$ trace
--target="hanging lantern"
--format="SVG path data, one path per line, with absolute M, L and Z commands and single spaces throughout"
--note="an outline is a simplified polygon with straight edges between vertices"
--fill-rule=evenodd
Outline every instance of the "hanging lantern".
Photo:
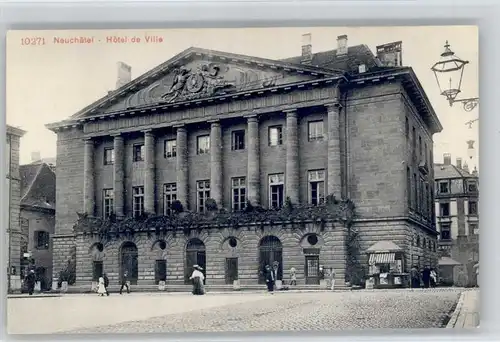
M 472 159 L 476 154 L 474 146 L 475 141 L 473 140 L 467 140 L 468 148 L 467 152 L 469 159 Z
M 440 61 L 434 64 L 431 69 L 434 73 L 442 95 L 446 97 L 451 107 L 457 96 L 461 91 L 461 84 L 465 65 L 469 62 L 461 59 L 451 50 L 447 40 L 444 49 L 446 50 L 441 55 Z

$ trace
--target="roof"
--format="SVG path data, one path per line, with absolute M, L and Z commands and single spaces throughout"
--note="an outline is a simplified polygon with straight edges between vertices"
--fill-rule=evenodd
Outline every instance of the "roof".
M 21 206 L 33 207 L 43 209 L 55 210 L 55 192 L 56 180 L 54 171 L 47 163 L 29 164 L 20 166 L 21 188 Z
M 435 180 L 441 179 L 460 178 L 476 178 L 478 177 L 467 171 L 462 168 L 458 168 L 457 166 L 450 164 L 444 164 L 434 163 L 434 176 Z
M 391 241 L 379 241 L 374 244 L 365 251 L 368 253 L 379 253 L 394 252 L 398 252 L 403 250 L 403 249 Z
M 454 266 L 461 265 L 460 263 L 453 259 L 449 257 L 444 256 L 439 259 L 438 264 L 440 266 Z
M 365 64 L 368 70 L 383 68 L 382 64 L 379 59 L 375 57 L 373 53 L 367 45 L 362 44 L 350 47 L 348 47 L 347 55 L 337 56 L 337 49 L 314 53 L 312 55 L 312 60 L 307 64 L 302 64 L 333 69 L 342 70 L 351 74 L 358 74 L 358 65 Z M 293 57 L 282 59 L 282 61 L 295 64 L 300 64 L 304 57 L 300 56 Z

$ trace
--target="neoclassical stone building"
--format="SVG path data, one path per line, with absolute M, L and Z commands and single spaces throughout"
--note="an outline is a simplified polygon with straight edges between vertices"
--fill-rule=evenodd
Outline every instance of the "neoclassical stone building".
M 57 166 L 56 232 L 54 236 L 54 278 L 71 259 L 76 266 L 76 284 L 87 286 L 103 269 L 114 283 L 128 269 L 133 284 L 151 285 L 164 279 L 168 285 L 184 284 L 194 262 L 204 266 L 208 284 L 230 284 L 237 278 L 243 285 L 262 282 L 261 270 L 264 265 L 277 260 L 285 280 L 291 267 L 297 268 L 299 284 L 318 284 L 318 265 L 334 268 L 339 279 L 346 275 L 349 230 L 359 233 L 359 262 L 364 266 L 368 261 L 364 250 L 378 241 L 389 240 L 406 250 L 404 268 L 408 269 L 415 255 L 435 255 L 436 237 L 433 200 L 432 135 L 443 129 L 413 70 L 401 65 L 401 43 L 378 46 L 376 56 L 364 45 L 348 47 L 346 36 L 339 36 L 334 50 L 314 54 L 307 40 L 302 48 L 302 55 L 281 61 L 195 48 L 188 49 L 88 106 L 64 121 L 48 125 L 57 135 Z M 429 241 L 428 245 L 412 246 L 417 237 Z

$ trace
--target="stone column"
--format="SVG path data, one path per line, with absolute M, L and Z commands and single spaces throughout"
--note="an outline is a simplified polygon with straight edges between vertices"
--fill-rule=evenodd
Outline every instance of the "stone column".
M 327 163 L 327 195 L 334 194 L 339 200 L 341 197 L 342 182 L 341 177 L 341 161 L 340 138 L 340 124 L 339 117 L 341 106 L 339 103 L 334 103 L 326 106 L 327 110 L 327 132 L 328 136 Z
M 94 158 L 94 141 L 90 138 L 85 140 L 84 145 L 84 190 L 83 188 L 84 196 L 84 212 L 90 216 L 94 216 L 95 212 L 95 185 Z
M 211 121 L 210 144 L 210 191 L 211 197 L 216 201 L 218 208 L 222 208 L 223 204 L 222 202 L 223 198 L 223 183 L 222 160 L 222 144 L 221 127 L 219 121 Z
M 296 110 L 285 111 L 286 115 L 286 171 L 285 175 L 286 197 L 289 197 L 292 203 L 297 204 L 299 203 L 299 153 L 298 130 L 298 118 Z
M 177 170 L 177 198 L 182 204 L 185 210 L 189 208 L 188 197 L 188 151 L 187 132 L 185 126 L 176 126 L 176 133 L 177 135 L 176 140 L 177 158 L 176 156 Z
M 260 150 L 259 127 L 258 119 L 257 115 L 249 115 L 247 118 L 248 129 L 247 150 L 248 155 L 247 158 L 247 200 L 254 206 L 260 205 Z
M 114 212 L 117 217 L 123 217 L 124 215 L 125 194 L 124 179 L 124 138 L 119 134 L 114 136 Z
M 145 192 L 144 205 L 145 213 L 156 214 L 155 207 L 155 141 L 155 137 L 152 131 L 150 130 L 144 132 L 145 136 L 145 142 L 144 146 L 145 152 L 145 157 L 144 164 L 145 168 L 144 191 Z

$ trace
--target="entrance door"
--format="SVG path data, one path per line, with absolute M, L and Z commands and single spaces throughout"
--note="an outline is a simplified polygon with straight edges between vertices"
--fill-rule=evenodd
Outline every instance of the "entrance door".
M 226 284 L 233 284 L 234 280 L 238 280 L 238 258 L 236 257 L 232 257 L 230 258 L 226 258 L 225 269 L 225 278 Z
M 281 242 L 277 237 L 273 236 L 266 236 L 261 240 L 259 248 L 259 284 L 265 284 L 265 266 L 268 265 L 271 267 L 273 267 L 274 262 L 278 262 L 278 270 L 277 279 L 282 280 L 283 268 L 282 261 L 282 246 Z
M 319 270 L 319 256 L 315 255 L 310 255 L 312 256 L 306 256 L 305 259 L 305 275 L 306 279 L 305 280 L 307 285 L 319 285 L 320 283 Z
M 186 254 L 185 277 L 185 284 L 189 284 L 192 282 L 189 278 L 194 270 L 193 267 L 194 265 L 198 265 L 203 268 L 202 272 L 206 278 L 206 256 L 205 247 L 203 242 L 196 238 L 195 239 L 191 239 L 188 243 L 186 247 Z M 205 278 L 205 284 L 206 280 Z
M 122 246 L 121 255 L 121 277 L 127 270 L 128 277 L 128 281 L 133 285 L 137 285 L 138 275 L 138 253 L 137 248 L 135 244 L 131 242 L 127 242 Z

